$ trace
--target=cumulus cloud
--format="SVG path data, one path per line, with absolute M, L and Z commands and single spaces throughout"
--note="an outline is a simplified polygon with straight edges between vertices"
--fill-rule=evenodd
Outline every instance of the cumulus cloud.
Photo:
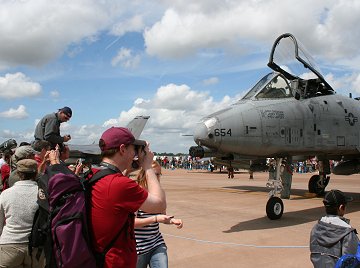
M 9 110 L 2 112 L 0 112 L 0 117 L 4 118 L 15 119 L 23 119 L 28 117 L 28 113 L 26 111 L 26 107 L 23 105 L 19 105 L 19 106 L 17 109 L 11 108 Z
M 126 11 L 124 1 L 103 1 L 83 0 L 62 2 L 54 1 L 50 2 L 45 0 L 2 2 L 2 7 L 0 11 L 0 22 L 3 26 L 0 30 L 0 34 L 2 38 L 0 45 L 0 64 L 11 66 L 23 64 L 37 66 L 42 65 L 57 57 L 61 56 L 69 45 L 72 44 L 90 40 L 89 37 L 97 35 L 99 31 L 104 30 L 114 23 L 115 18 L 119 17 Z
M 279 34 L 287 32 L 291 32 L 305 43 L 309 44 L 308 48 L 315 53 L 329 59 L 341 60 L 357 56 L 358 52 L 357 44 L 360 40 L 360 32 L 349 33 L 343 29 L 350 29 L 357 24 L 360 11 L 360 2 L 354 0 L 326 1 L 322 0 L 314 2 L 309 0 L 301 1 L 287 1 L 271 0 L 269 1 L 196 1 L 197 3 L 190 4 L 179 1 L 171 2 L 171 6 L 167 9 L 162 18 L 144 31 L 145 46 L 148 54 L 162 58 L 178 58 L 198 54 L 207 49 L 220 49 L 229 54 L 236 52 L 241 53 L 255 53 L 268 47 Z M 284 14 L 291 14 L 291 16 L 284 16 Z M 327 49 L 323 49 L 326 42 Z
M 193 5 L 188 8 L 181 9 L 177 6 L 166 11 L 160 21 L 156 22 L 152 27 L 145 30 L 144 35 L 147 51 L 151 55 L 166 58 L 177 58 L 196 53 L 205 49 L 219 48 L 223 48 L 229 51 L 238 51 L 240 54 L 244 52 L 243 47 L 253 43 L 255 51 L 259 46 L 254 45 L 258 43 L 268 42 L 274 38 L 274 34 L 281 33 L 290 28 L 296 28 L 297 20 L 293 16 L 299 16 L 304 23 L 308 24 L 309 20 L 304 22 L 303 13 L 297 12 L 298 5 L 283 3 L 281 4 L 276 1 L 258 1 L 254 2 L 242 1 L 226 1 L 221 3 L 222 7 L 210 9 L 210 5 Z M 284 11 L 292 13 L 291 20 L 284 18 L 283 13 Z M 284 20 L 280 25 L 277 20 L 281 16 Z M 304 1 L 304 6 L 310 3 L 308 1 Z M 311 6 L 314 9 L 316 5 Z
M 41 85 L 37 83 L 32 81 L 30 78 L 26 77 L 23 73 L 17 72 L 18 73 L 11 74 L 9 73 L 2 77 L 0 77 L 0 98 L 10 99 L 26 97 L 31 97 L 39 95 L 41 92 Z
M 356 75 L 355 78 L 352 83 L 351 88 L 352 89 L 358 93 L 356 94 L 360 94 L 360 86 L 359 88 L 360 82 L 360 73 Z
M 191 134 L 196 123 L 204 116 L 221 109 L 232 103 L 235 99 L 225 95 L 222 100 L 216 101 L 206 92 L 199 92 L 190 88 L 189 86 L 185 85 L 168 84 L 168 85 L 160 87 L 152 98 L 147 100 L 141 99 L 137 99 L 131 108 L 126 111 L 122 111 L 118 118 L 114 118 L 110 119 L 103 124 L 103 127 L 118 126 L 124 126 L 136 116 L 141 115 L 149 115 L 150 118 L 144 130 L 143 138 L 149 140 L 152 145 L 160 151 L 164 151 L 171 146 L 175 152 L 186 152 L 189 147 L 193 142 L 191 137 L 183 137 L 182 134 Z
M 203 80 L 203 84 L 206 85 L 213 85 L 218 83 L 219 82 L 219 78 L 217 77 L 213 77 Z
M 131 49 L 129 49 L 122 47 L 118 52 L 116 56 L 112 59 L 111 63 L 114 67 L 118 65 L 119 64 L 125 68 L 130 68 L 132 69 L 137 67 L 140 62 L 140 56 L 138 55 L 133 55 L 133 53 Z

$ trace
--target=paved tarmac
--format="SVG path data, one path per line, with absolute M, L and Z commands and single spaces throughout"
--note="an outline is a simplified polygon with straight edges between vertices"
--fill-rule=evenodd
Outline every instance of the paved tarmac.
M 316 173 L 300 174 L 294 173 L 290 200 L 283 200 L 285 208 L 283 216 L 280 220 L 271 221 L 266 217 L 265 208 L 268 197 L 268 190 L 265 186 L 268 177 L 267 173 L 254 173 L 254 180 L 250 180 L 247 172 L 237 172 L 234 179 L 228 179 L 226 173 L 202 171 L 174 170 L 163 170 L 162 183 L 167 195 L 168 207 L 167 214 L 183 219 L 184 227 L 180 230 L 171 225 L 161 225 L 161 230 L 168 246 L 169 266 L 173 268 L 204 267 L 208 268 L 215 267 L 312 267 L 309 257 L 309 233 L 316 222 L 324 213 L 322 199 L 307 197 L 307 187 L 309 178 Z M 344 176 L 332 175 L 327 190 L 334 189 L 340 189 L 353 197 L 354 201 L 349 204 L 348 212 L 345 216 L 351 219 L 351 223 L 353 227 L 360 229 L 360 175 Z

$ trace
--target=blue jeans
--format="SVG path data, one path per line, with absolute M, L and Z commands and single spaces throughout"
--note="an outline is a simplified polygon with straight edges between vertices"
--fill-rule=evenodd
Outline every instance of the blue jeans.
M 151 251 L 145 254 L 138 255 L 137 264 L 137 268 L 147 268 L 149 264 L 151 268 L 168 268 L 168 262 L 167 249 L 166 245 L 162 244 Z

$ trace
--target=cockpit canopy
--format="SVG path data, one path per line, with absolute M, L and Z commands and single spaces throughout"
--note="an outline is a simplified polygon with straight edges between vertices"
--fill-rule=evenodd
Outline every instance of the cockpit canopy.
M 297 41 L 293 35 L 287 33 L 278 37 L 274 43 L 270 56 L 268 66 L 274 70 L 274 72 L 264 76 L 241 100 L 252 99 L 258 100 L 265 99 L 276 99 L 289 98 L 293 97 L 298 100 L 310 98 L 319 96 L 336 94 L 335 92 L 322 75 L 314 60 L 301 43 Z
M 335 94 L 335 92 L 324 85 L 321 80 L 316 78 L 307 80 L 299 78 L 298 79 L 290 80 L 286 79 L 282 74 L 275 72 L 266 75 L 241 99 L 243 100 L 252 99 L 256 100 L 269 99 L 279 99 L 288 98 L 305 99 L 319 96 Z

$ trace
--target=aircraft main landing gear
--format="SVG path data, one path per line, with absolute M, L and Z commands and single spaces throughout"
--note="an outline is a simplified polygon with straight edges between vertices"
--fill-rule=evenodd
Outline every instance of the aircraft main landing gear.
M 325 189 L 329 182 L 331 176 L 327 176 L 325 175 L 330 174 L 330 169 L 329 162 L 327 161 L 319 161 L 319 175 L 313 175 L 310 179 L 308 185 L 308 189 L 309 193 L 314 193 L 319 196 L 320 196 L 324 195 Z
M 323 181 L 320 177 L 320 175 L 313 175 L 310 179 L 308 185 L 308 189 L 310 193 L 314 193 L 319 196 L 323 195 L 325 191 L 325 187 L 328 185 L 330 177 L 326 177 Z

